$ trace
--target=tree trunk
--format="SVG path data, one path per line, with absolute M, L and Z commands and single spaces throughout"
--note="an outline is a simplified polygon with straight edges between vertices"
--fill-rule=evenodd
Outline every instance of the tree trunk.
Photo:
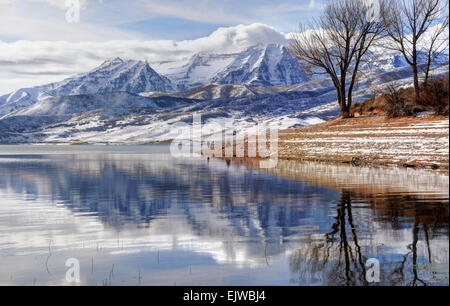
M 431 61 L 432 61 L 431 57 L 429 54 L 428 59 L 426 65 L 425 72 L 425 76 L 423 84 L 425 88 L 427 87 L 429 78 L 429 74 L 431 65 Z
M 350 118 L 350 111 L 348 105 L 347 106 L 344 100 L 343 102 L 340 106 L 341 117 L 344 118 Z
M 347 104 L 347 106 L 346 107 L 349 114 L 349 118 L 350 116 L 350 111 L 352 103 L 352 93 L 349 89 Z
M 417 58 L 417 38 L 416 29 L 414 28 L 412 43 L 413 44 L 412 61 L 412 65 L 414 80 L 414 88 L 415 94 L 414 101 L 416 105 L 418 105 L 420 92 L 419 83 L 418 69 Z
M 417 65 L 414 65 L 413 67 L 414 85 L 414 90 L 415 92 L 414 101 L 417 106 L 419 104 L 420 96 L 420 88 L 419 81 L 418 70 Z
M 345 76 L 347 72 L 343 69 L 341 67 L 341 75 L 340 90 L 341 102 L 340 100 L 341 117 L 344 118 L 349 118 L 350 116 L 348 107 L 347 103 L 346 86 L 346 80 Z

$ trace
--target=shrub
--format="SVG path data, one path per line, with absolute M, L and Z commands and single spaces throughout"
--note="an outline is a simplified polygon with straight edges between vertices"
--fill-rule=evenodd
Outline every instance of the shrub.
M 405 94 L 404 96 L 403 91 L 397 89 L 397 86 L 394 84 L 389 84 L 387 88 L 387 92 L 383 95 L 386 103 L 384 108 L 386 115 L 390 118 L 402 117 L 413 116 L 415 115 L 415 108 L 412 104 L 406 103 Z
M 449 115 L 449 77 L 448 75 L 444 78 L 434 80 L 425 85 L 422 85 L 421 90 L 420 105 L 426 108 L 430 108 L 434 110 L 436 114 L 441 115 Z
M 385 114 L 389 117 L 400 117 L 413 116 L 417 113 L 427 110 L 431 110 L 440 115 L 449 115 L 449 77 L 448 76 L 430 81 L 427 85 L 422 85 L 420 89 L 420 96 L 419 103 L 415 105 L 415 93 L 413 87 L 407 88 L 401 88 L 394 82 L 389 84 L 383 94 L 377 97 L 373 97 L 368 99 L 363 102 L 352 105 L 351 111 L 354 115 L 356 113 L 360 115 Z
M 413 105 L 404 103 L 405 102 L 398 102 L 400 103 L 392 104 L 387 104 L 386 107 L 386 115 L 390 118 L 414 116 L 417 111 Z

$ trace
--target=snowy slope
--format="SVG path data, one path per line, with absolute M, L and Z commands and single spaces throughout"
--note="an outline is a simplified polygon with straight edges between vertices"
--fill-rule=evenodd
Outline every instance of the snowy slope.
M 168 77 L 176 86 L 178 90 L 184 90 L 212 83 L 225 84 L 251 84 L 268 86 L 287 85 L 291 85 L 310 80 L 310 79 L 303 71 L 299 62 L 290 55 L 286 47 L 278 44 L 269 44 L 253 46 L 241 52 L 231 53 L 200 53 L 196 54 L 186 62 L 170 62 L 152 63 L 152 67 L 159 73 Z
M 110 110 L 116 108 L 154 108 L 158 106 L 150 99 L 124 92 L 112 92 L 114 93 L 109 93 L 89 95 L 77 95 L 57 97 L 49 97 L 26 108 L 17 111 L 7 115 L 4 118 L 15 116 L 49 116 L 82 113 L 98 109 L 106 109 Z
M 178 90 L 184 90 L 208 84 L 210 84 L 212 79 L 221 71 L 231 64 L 240 53 L 235 53 L 221 54 L 200 52 L 196 54 L 191 58 L 186 61 L 166 62 L 157 62 L 150 65 L 159 73 L 169 78 Z
M 30 106 L 11 113 L 1 118 L 1 120 L 5 120 L 16 117 L 54 117 L 70 115 L 71 116 L 84 113 L 91 113 L 94 111 L 103 117 L 114 118 L 120 117 L 131 114 L 136 114 L 151 113 L 159 111 L 166 111 L 181 106 L 192 104 L 195 100 L 173 97 L 158 97 L 150 98 L 124 92 L 114 92 L 110 93 L 102 93 L 87 95 L 76 95 L 57 97 L 50 97 L 40 101 Z
M 51 91 L 51 95 L 56 96 L 79 94 L 87 94 L 120 91 L 126 91 L 132 93 L 138 93 L 144 91 L 160 90 L 165 91 L 169 91 L 173 90 L 169 80 L 164 77 L 157 74 L 146 62 L 134 60 L 129 60 L 125 61 L 119 58 L 115 58 L 105 62 L 97 68 L 87 73 L 66 80 L 57 85 L 55 89 Z
M 296 84 L 310 80 L 310 78 L 303 70 L 298 60 L 294 59 L 289 53 L 286 47 L 279 45 L 271 44 L 267 46 L 261 46 L 251 47 L 241 54 L 225 69 L 217 74 L 212 80 L 213 83 L 228 84 L 254 84 L 267 86 L 290 85 Z
M 282 86 L 266 86 L 258 85 L 236 84 L 211 84 L 197 87 L 183 91 L 171 93 L 163 92 L 145 92 L 138 94 L 147 97 L 157 97 L 164 96 L 188 98 L 189 99 L 206 100 L 248 97 L 258 95 L 286 91 L 288 87 Z

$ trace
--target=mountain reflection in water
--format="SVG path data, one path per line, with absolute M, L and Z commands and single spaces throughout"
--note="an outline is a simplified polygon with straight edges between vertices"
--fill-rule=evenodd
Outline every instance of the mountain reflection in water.
M 363 168 L 339 165 L 286 161 L 280 161 L 277 168 L 265 172 L 247 165 L 219 160 L 189 159 L 172 159 L 170 154 L 150 151 L 139 154 L 116 154 L 116 147 L 105 147 L 102 152 L 88 152 L 72 147 L 73 154 L 0 154 L 0 284 L 65 284 L 66 258 L 80 259 L 82 284 L 97 285 L 367 285 L 365 263 L 370 257 L 380 260 L 381 285 L 448 285 L 448 173 L 409 169 Z

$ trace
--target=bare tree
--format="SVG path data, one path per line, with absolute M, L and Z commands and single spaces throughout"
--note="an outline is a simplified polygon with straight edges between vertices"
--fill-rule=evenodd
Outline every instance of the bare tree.
M 419 70 L 423 64 L 425 76 L 424 84 L 428 83 L 430 68 L 433 62 L 448 46 L 448 37 L 444 37 L 448 29 L 448 1 L 444 0 L 385 0 L 382 2 L 381 13 L 386 32 L 392 43 L 384 45 L 387 48 L 401 52 L 406 61 L 411 67 L 413 71 L 415 95 L 415 102 L 418 103 L 420 95 Z M 425 56 L 421 60 L 421 55 Z
M 430 36 L 429 41 L 423 45 L 426 56 L 426 62 L 423 70 L 425 75 L 424 78 L 424 85 L 427 86 L 428 85 L 429 77 L 431 66 L 435 60 L 447 50 L 448 50 L 449 44 L 448 30 L 449 22 L 448 5 L 448 1 L 444 1 L 441 7 L 441 14 L 437 24 L 433 28 L 428 31 Z
M 299 33 L 293 35 L 291 40 L 290 49 L 291 55 L 300 60 L 304 68 L 308 71 L 315 74 L 325 74 L 330 77 L 336 90 L 342 118 L 350 117 L 350 109 L 352 102 L 352 93 L 363 61 L 373 43 L 380 37 L 383 30 L 383 23 L 381 19 L 377 19 L 372 13 L 373 8 L 365 0 L 330 0 L 326 3 L 324 13 L 317 19 L 308 24 L 301 24 Z

